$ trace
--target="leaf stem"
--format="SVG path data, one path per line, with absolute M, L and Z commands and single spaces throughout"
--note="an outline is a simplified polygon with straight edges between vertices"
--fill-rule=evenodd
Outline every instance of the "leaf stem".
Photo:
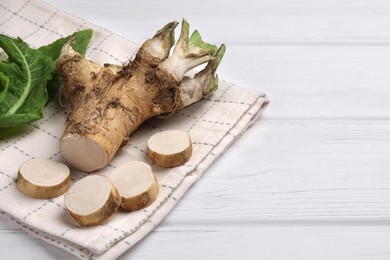
M 13 46 L 14 46 L 16 50 L 20 55 L 20 56 L 22 59 L 22 63 L 25 69 L 26 73 L 27 81 L 23 90 L 23 92 L 22 94 L 16 103 L 10 108 L 6 114 L 13 114 L 22 106 L 29 94 L 31 90 L 32 82 L 31 73 L 28 67 L 28 64 L 26 59 L 24 55 L 18 46 L 12 41 L 10 41 Z

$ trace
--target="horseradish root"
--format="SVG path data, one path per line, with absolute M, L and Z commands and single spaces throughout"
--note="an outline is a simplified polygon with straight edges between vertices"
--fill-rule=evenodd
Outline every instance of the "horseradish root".
M 20 166 L 16 183 L 19 191 L 33 198 L 46 199 L 57 197 L 66 192 L 70 184 L 70 170 L 66 165 L 46 158 L 37 158 L 25 162 Z
M 57 68 L 64 80 L 64 89 L 63 94 L 71 101 L 71 110 L 67 117 L 66 126 L 60 145 L 62 154 L 66 161 L 76 168 L 87 172 L 91 172 L 104 167 L 110 162 L 122 144 L 127 141 L 130 134 L 137 129 L 139 125 L 149 118 L 163 114 L 171 114 L 176 111 L 200 100 L 205 96 L 217 89 L 218 83 L 218 78 L 215 72 L 225 52 L 225 46 L 221 45 L 219 49 L 215 46 L 203 42 L 198 31 L 194 31 L 189 37 L 189 23 L 183 19 L 181 33 L 176 45 L 174 41 L 174 29 L 178 25 L 176 21 L 169 23 L 143 44 L 133 60 L 122 66 L 110 65 L 103 67 L 91 61 L 85 59 L 71 48 L 70 42 L 64 45 L 61 55 L 57 62 Z M 206 67 L 192 77 L 184 76 L 190 69 L 207 62 Z M 169 50 L 175 45 L 171 55 Z
M 159 188 L 156 177 L 153 173 L 151 168 L 149 165 L 139 161 L 132 161 L 121 165 L 114 170 L 112 172 L 109 177 L 112 183 L 119 193 L 122 198 L 122 202 L 121 207 L 126 210 L 131 211 L 138 210 L 146 207 L 153 203 L 156 199 L 158 194 Z
M 121 203 L 121 198 L 118 192 L 111 183 L 109 179 L 100 175 L 90 175 L 78 181 L 65 193 L 64 200 L 65 206 L 69 212 L 80 225 L 87 226 L 95 225 L 99 224 L 108 218 L 117 211 Z
M 147 148 L 147 152 L 151 160 L 156 164 L 162 167 L 166 167 L 166 168 L 178 166 L 183 164 L 189 160 L 192 154 L 192 145 L 190 137 L 188 133 L 183 131 L 177 130 L 171 130 L 167 131 L 163 131 L 155 134 L 149 138 Z

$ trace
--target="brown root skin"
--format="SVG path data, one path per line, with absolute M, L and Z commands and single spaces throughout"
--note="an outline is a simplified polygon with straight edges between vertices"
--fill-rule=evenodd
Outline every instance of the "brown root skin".
M 65 87 L 63 91 L 64 96 L 72 101 L 77 101 L 74 99 L 83 98 L 85 94 L 91 92 L 94 87 L 93 83 L 103 67 L 93 62 L 85 60 L 80 54 L 76 52 L 72 52 L 67 54 L 61 55 L 57 62 L 57 71 L 61 72 Z
M 168 168 L 176 167 L 182 165 L 187 162 L 190 158 L 192 154 L 192 146 L 191 144 L 185 151 L 178 153 L 165 155 L 167 154 L 159 154 L 152 150 L 148 147 L 147 152 L 152 162 L 161 167 Z
M 61 140 L 61 151 L 65 160 L 77 169 L 88 172 L 92 172 L 106 166 L 112 159 L 123 143 L 127 141 L 129 135 L 139 127 L 146 119 L 163 114 L 171 114 L 189 104 L 199 101 L 203 96 L 199 96 L 195 99 L 185 100 L 187 88 L 181 88 L 180 81 L 175 74 L 168 70 L 169 66 L 158 66 L 168 59 L 169 51 L 173 43 L 173 31 L 178 22 L 172 22 L 159 31 L 154 37 L 143 44 L 136 55 L 134 59 L 121 68 L 111 65 L 104 67 L 85 59 L 79 54 L 71 49 L 70 45 L 62 49 L 62 54 L 57 62 L 58 71 L 64 77 L 64 95 L 71 100 L 71 111 L 68 115 L 64 134 Z M 80 140 L 79 144 L 74 140 Z M 95 152 L 94 147 L 98 147 Z M 189 84 L 194 87 L 200 87 Z
M 68 211 L 76 221 L 77 222 L 82 226 L 92 226 L 100 224 L 106 220 L 111 216 L 117 211 L 121 204 L 121 198 L 118 192 L 113 187 L 110 197 L 105 205 L 102 209 L 98 211 L 93 214 L 87 216 L 85 215 L 80 215 L 68 210 Z
M 144 56 L 138 56 L 134 62 L 131 76 L 125 78 L 122 73 L 114 74 L 109 68 L 101 68 L 98 74 L 86 79 L 78 79 L 79 73 L 70 73 L 60 70 L 61 74 L 66 75 L 64 90 L 65 95 L 71 100 L 71 111 L 67 117 L 66 126 L 61 143 L 61 150 L 64 157 L 72 166 L 87 172 L 92 172 L 105 166 L 112 158 L 130 134 L 137 129 L 140 124 L 149 118 L 160 114 L 173 112 L 181 107 L 181 102 L 179 84 L 167 75 L 163 79 L 157 78 L 154 70 L 150 67 L 151 59 Z M 87 138 L 100 145 L 106 153 L 108 159 L 102 163 L 98 162 L 95 167 L 89 165 L 85 167 L 75 158 L 76 162 L 70 158 L 74 156 L 74 152 L 78 153 L 76 157 L 83 159 L 95 155 L 81 147 L 66 149 L 67 138 L 72 134 L 76 134 L 83 138 Z M 68 62 L 77 63 L 69 67 L 88 69 L 90 62 L 84 59 L 68 59 Z M 86 63 L 85 66 L 78 63 Z M 59 69 L 65 67 L 59 65 Z M 83 75 L 90 75 L 89 72 Z
M 123 198 L 122 196 L 122 204 L 121 206 L 124 210 L 131 211 L 139 210 L 147 207 L 153 203 L 156 199 L 158 195 L 159 189 L 158 182 L 157 184 L 157 180 L 154 176 L 154 181 L 152 185 L 148 190 L 137 196 L 130 198 Z
M 37 186 L 34 184 L 25 179 L 19 172 L 18 175 L 16 184 L 19 190 L 20 191 L 26 195 L 33 198 L 42 199 L 48 199 L 57 197 L 62 195 L 66 192 L 70 185 L 70 176 L 66 178 L 64 182 L 60 184 L 51 187 Z

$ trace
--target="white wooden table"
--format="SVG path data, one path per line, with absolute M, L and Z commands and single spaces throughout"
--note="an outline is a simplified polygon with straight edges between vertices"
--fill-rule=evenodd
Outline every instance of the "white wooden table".
M 233 259 L 390 259 L 390 1 L 351 0 L 307 1 L 303 0 L 179 1 L 148 1 L 44 0 L 49 3 L 117 33 L 139 44 L 151 36 L 159 27 L 172 20 L 188 19 L 193 28 L 198 28 L 206 41 L 227 44 L 227 52 L 219 71 L 220 78 L 248 88 L 255 88 L 267 93 L 272 103 L 262 116 L 190 190 L 171 213 L 155 230 L 132 249 L 123 255 L 121 259 Z M 0 220 L 0 255 L 2 259 L 74 259 L 70 255 L 27 234 L 7 222 Z

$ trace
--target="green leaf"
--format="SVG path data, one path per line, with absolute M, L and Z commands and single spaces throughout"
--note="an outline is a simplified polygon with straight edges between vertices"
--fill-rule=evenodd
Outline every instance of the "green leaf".
M 53 59 L 39 51 L 31 48 L 19 38 L 14 39 L 4 35 L 0 35 L 0 46 L 8 56 L 9 59 L 0 61 L 0 82 L 1 86 L 0 91 L 0 127 L 10 127 L 25 124 L 34 121 L 43 117 L 42 110 L 48 99 L 46 84 L 48 80 L 52 78 L 52 73 L 55 69 L 55 65 Z
M 61 85 L 61 78 L 55 69 L 55 62 L 60 55 L 62 46 L 70 39 L 74 37 L 77 39 L 72 46 L 75 50 L 84 55 L 93 33 L 92 29 L 87 29 L 57 40 L 50 44 L 36 49 L 31 48 L 19 38 L 14 39 L 0 34 L 0 46 L 8 56 L 8 59 L 0 61 L 0 127 L 13 127 L 25 124 L 39 119 L 43 117 L 42 110 L 47 103 L 56 93 Z
M 0 105 L 5 98 L 8 90 L 9 86 L 9 79 L 5 74 L 0 71 Z
M 49 56 L 55 61 L 60 55 L 62 46 L 69 40 L 72 38 L 76 38 L 76 41 L 72 44 L 72 48 L 76 51 L 80 53 L 81 55 L 85 55 L 89 42 L 92 37 L 93 33 L 92 29 L 86 29 L 81 31 L 80 31 L 73 33 L 73 34 L 63 38 L 61 38 L 48 45 L 38 48 L 39 51 Z
M 214 55 L 217 50 L 217 46 L 210 44 L 207 43 L 203 41 L 199 32 L 200 31 L 195 30 L 190 37 L 189 42 L 190 47 L 191 47 L 194 53 L 209 53 L 213 55 Z

